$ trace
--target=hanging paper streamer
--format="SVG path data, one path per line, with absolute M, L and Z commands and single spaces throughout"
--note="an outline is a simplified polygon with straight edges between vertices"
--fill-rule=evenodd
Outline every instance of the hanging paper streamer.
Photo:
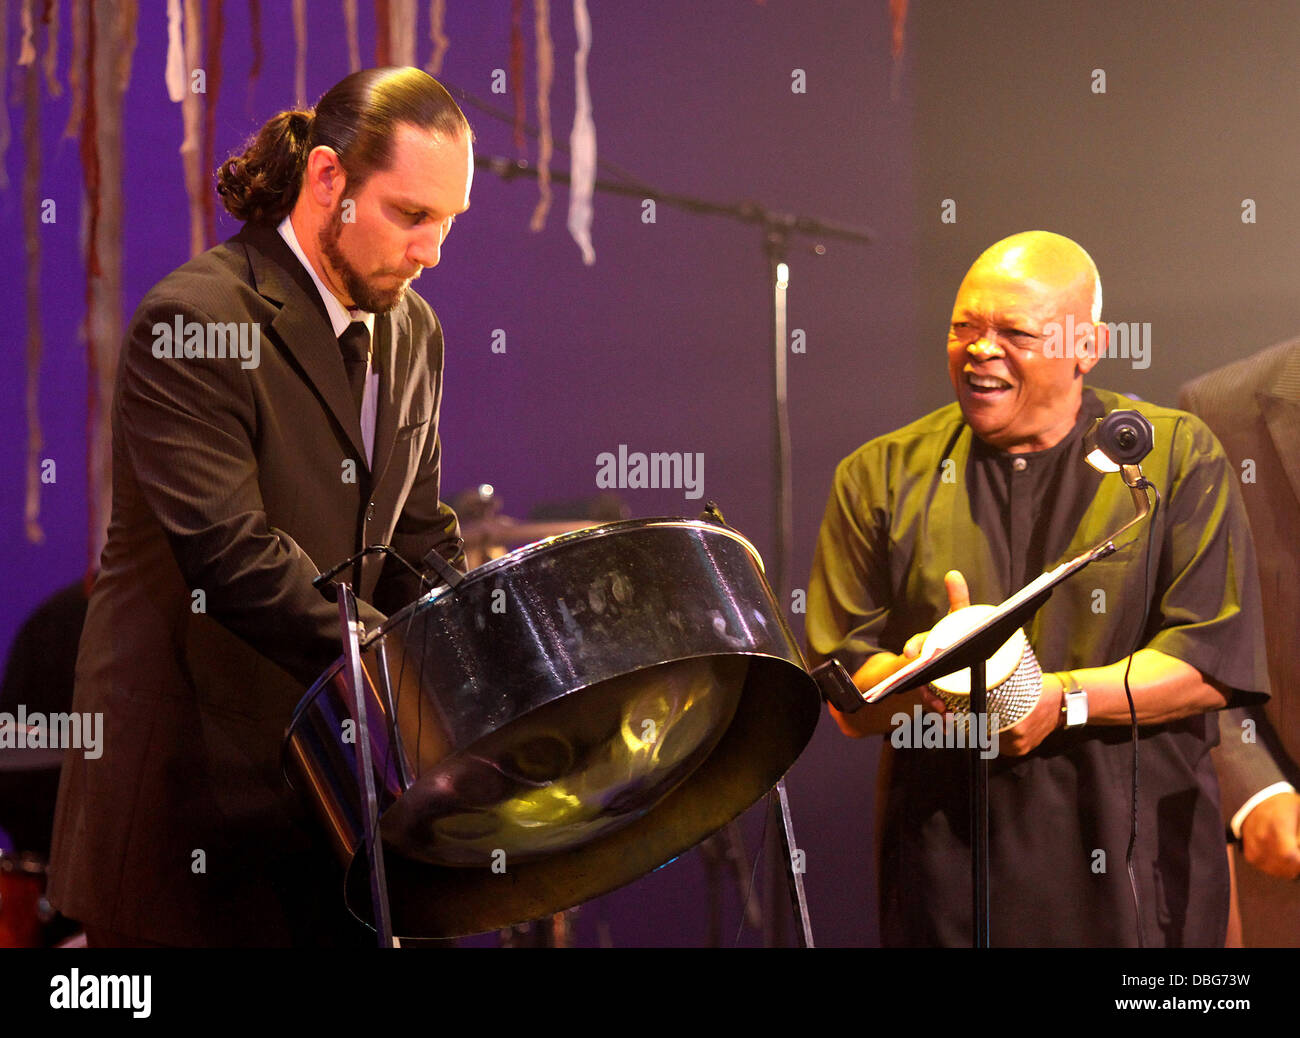
M 120 158 L 120 125 L 122 110 L 122 102 L 130 83 L 134 51 L 137 43 L 136 28 L 138 17 L 137 0 L 121 0 L 120 4 L 108 4 L 113 16 L 110 27 L 114 46 L 111 52 L 111 68 L 107 73 L 111 94 L 112 107 L 111 112 L 115 133 L 113 153 Z M 114 193 L 120 201 L 123 193 L 120 188 Z M 101 128 L 105 125 L 101 118 Z
M 391 64 L 389 53 L 390 41 L 390 14 L 388 0 L 375 0 L 375 36 L 376 40 L 375 63 L 376 67 L 385 67 Z
M 890 10 L 892 26 L 891 54 L 893 59 L 896 63 L 902 56 L 904 45 L 904 33 L 908 4 L 908 0 L 890 0 Z
M 78 16 L 84 19 L 85 61 L 85 116 L 81 138 L 83 171 L 86 190 L 87 217 L 84 221 L 87 279 L 86 339 L 88 350 L 88 404 L 87 409 L 89 570 L 95 569 L 106 536 L 111 507 L 111 410 L 103 404 L 111 400 L 122 336 L 122 240 L 123 234 L 122 185 L 123 175 L 122 114 L 136 41 L 137 10 L 135 0 L 82 0 Z
M 904 35 L 908 4 L 908 0 L 890 0 L 890 13 L 892 25 L 891 53 L 892 59 L 891 84 L 891 98 L 897 100 L 898 96 L 904 46 Z
M 8 82 L 7 58 L 8 54 L 8 11 L 7 0 L 0 0 L 0 101 L 5 102 L 0 104 L 0 192 L 9 188 L 5 160 L 11 137 L 11 125 L 9 120 L 7 98 L 3 89 Z
M 568 229 L 581 250 L 585 265 L 594 265 L 595 255 L 591 236 L 596 156 L 596 141 L 587 74 L 587 62 L 591 44 L 591 23 L 585 0 L 574 0 L 574 19 L 578 45 L 574 58 L 576 99 L 574 121 L 570 136 L 571 184 L 569 196 Z
M 431 0 L 429 9 L 430 19 L 430 39 L 433 44 L 433 51 L 429 61 L 425 67 L 429 74 L 436 77 L 440 74 L 443 60 L 449 46 L 449 40 L 444 31 L 445 13 L 445 0 Z
M 525 76 L 525 55 L 522 24 L 523 10 L 523 0 L 511 0 L 510 53 L 510 85 L 514 109 L 513 140 L 517 158 L 526 159 L 526 137 L 525 133 L 526 113 L 526 103 L 524 86 Z
M 71 0 L 71 20 L 72 50 L 68 68 L 68 80 L 70 95 L 70 107 L 69 116 L 62 135 L 64 139 L 75 139 L 80 130 L 84 106 L 85 81 L 83 77 L 85 49 L 85 30 L 84 19 L 78 12 L 79 0 Z
M 529 228 L 534 232 L 539 232 L 544 228 L 552 197 L 549 167 L 553 152 L 549 97 L 553 80 L 553 46 L 549 28 L 549 0 L 534 0 L 537 74 L 537 99 L 539 130 L 538 175 L 539 199 L 532 215 Z
M 182 30 L 182 15 L 181 0 L 168 0 L 167 15 L 167 35 L 168 45 L 165 68 L 165 81 L 170 101 L 180 103 L 184 98 L 187 89 L 184 48 Z
M 207 0 L 207 23 L 205 30 L 207 49 L 206 64 L 207 78 L 203 109 L 204 113 L 204 128 L 202 170 L 207 178 L 216 167 L 215 154 L 215 117 L 222 76 L 222 40 L 224 35 L 223 0 Z M 205 238 L 208 243 L 216 242 L 216 205 L 215 190 L 204 190 L 204 216 Z
M 23 77 L 24 113 L 23 141 L 24 155 L 22 194 L 25 263 L 26 323 L 26 359 L 25 404 L 27 424 L 26 488 L 24 514 L 24 526 L 27 540 L 34 544 L 43 542 L 44 534 L 39 521 L 43 440 L 39 414 L 39 380 L 43 335 L 40 306 L 41 232 L 40 165 L 41 150 L 39 74 L 33 55 L 29 62 L 18 61 L 26 67 Z
M 20 52 L 17 63 L 21 68 L 30 65 L 36 60 L 34 44 L 34 27 L 32 11 L 33 0 L 23 0 L 20 17 L 22 32 L 22 38 L 20 46 Z
M 260 0 L 248 0 L 249 21 L 250 29 L 250 47 L 252 54 L 246 103 L 246 109 L 248 113 L 252 113 L 255 86 L 260 76 L 263 56 L 260 11 Z
M 83 27 L 84 51 L 83 81 L 85 85 L 84 114 L 79 143 L 83 175 L 85 210 L 82 224 L 86 274 L 85 311 L 83 334 L 87 347 L 87 402 L 86 415 L 88 538 L 89 546 L 88 573 L 94 568 L 97 555 L 96 531 L 99 512 L 97 505 L 106 482 L 107 469 L 103 449 L 107 437 L 103 433 L 103 426 L 107 424 L 107 411 L 101 402 L 110 398 L 100 390 L 101 380 L 96 343 L 96 312 L 97 286 L 101 273 L 98 254 L 101 192 L 100 162 L 98 153 L 96 56 L 97 46 L 93 0 L 79 0 L 77 16 Z
M 415 65 L 416 25 L 416 0 L 390 0 L 390 39 L 389 52 L 391 63 L 397 66 L 411 66 Z
M 185 86 L 182 92 L 183 141 L 180 147 L 190 216 L 190 254 L 194 257 L 206 249 L 204 209 L 205 179 L 202 170 L 201 141 L 203 120 L 201 95 L 194 90 L 197 80 L 196 73 L 202 69 L 203 54 L 202 35 L 202 0 L 184 0 L 182 30 L 185 66 Z
M 300 109 L 307 108 L 305 80 L 306 72 L 307 29 L 306 0 L 293 0 L 292 10 L 295 42 L 295 85 L 296 107 Z
M 355 73 L 361 69 L 358 28 L 358 13 L 357 0 L 343 0 L 343 8 L 348 49 L 350 72 Z
M 57 0 L 45 0 L 41 21 L 46 25 L 46 46 L 43 62 L 47 91 L 51 97 L 57 98 L 62 96 L 62 87 L 57 77 L 57 64 L 59 25 L 59 11 Z

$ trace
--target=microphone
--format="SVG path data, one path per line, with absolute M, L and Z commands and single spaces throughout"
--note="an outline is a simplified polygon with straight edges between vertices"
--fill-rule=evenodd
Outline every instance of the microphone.
M 422 586 L 427 577 L 417 569 L 398 552 L 389 545 L 378 544 L 367 547 L 325 571 L 312 581 L 312 586 L 320 592 L 327 602 L 336 603 L 338 587 L 333 578 L 346 568 L 353 565 L 364 557 L 374 554 L 382 554 L 393 557 L 404 566 L 420 580 Z
M 420 564 L 427 570 L 433 570 L 454 593 L 465 576 L 451 565 L 438 551 L 436 547 L 427 552 Z M 428 578 L 421 576 L 422 581 Z
M 1116 410 L 1096 420 L 1086 435 L 1084 445 L 1085 456 L 1088 463 L 1101 472 L 1120 472 L 1124 466 L 1137 466 L 1154 447 L 1154 430 L 1151 422 L 1136 410 Z

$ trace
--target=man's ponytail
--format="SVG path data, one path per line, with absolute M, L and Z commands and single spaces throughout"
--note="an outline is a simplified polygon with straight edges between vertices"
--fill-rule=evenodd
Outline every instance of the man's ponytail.
M 311 111 L 291 110 L 282 112 L 267 122 L 248 144 L 243 152 L 226 160 L 217 171 L 217 190 L 226 209 L 239 220 L 276 225 L 292 210 L 311 148 L 310 139 L 314 115 Z

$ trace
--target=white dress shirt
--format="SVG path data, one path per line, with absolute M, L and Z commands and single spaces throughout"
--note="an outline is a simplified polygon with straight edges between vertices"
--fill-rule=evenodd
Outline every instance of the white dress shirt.
M 345 307 L 324 283 L 302 250 L 292 224 L 290 216 L 286 216 L 277 229 L 284 240 L 310 274 L 320 293 L 337 339 L 353 320 L 364 322 L 370 335 L 371 353 L 367 368 L 360 418 L 367 464 L 370 468 L 373 463 L 373 450 L 378 400 L 378 376 L 373 364 L 375 314 Z

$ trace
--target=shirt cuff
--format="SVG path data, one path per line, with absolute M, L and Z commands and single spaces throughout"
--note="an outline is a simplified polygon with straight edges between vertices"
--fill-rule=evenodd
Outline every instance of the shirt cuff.
M 1296 791 L 1290 783 L 1285 781 L 1279 781 L 1261 790 L 1247 800 L 1233 816 L 1230 822 L 1231 831 L 1236 839 L 1241 840 L 1241 827 L 1245 819 L 1256 806 L 1265 800 L 1279 794 Z

